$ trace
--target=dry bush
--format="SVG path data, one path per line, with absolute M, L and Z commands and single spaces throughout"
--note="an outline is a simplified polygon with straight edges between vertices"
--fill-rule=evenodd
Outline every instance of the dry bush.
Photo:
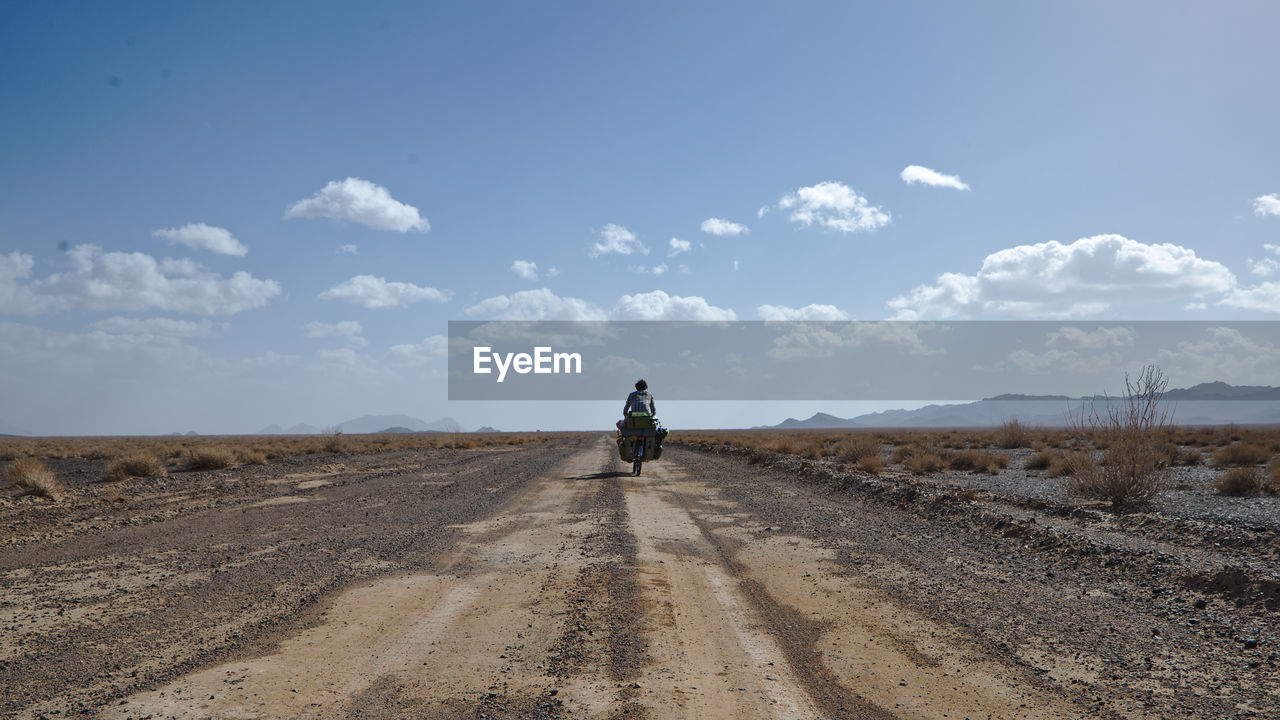
M 1008 455 L 1000 453 L 994 454 L 975 449 L 969 449 L 949 453 L 945 459 L 950 468 L 954 470 L 965 470 L 977 472 L 985 472 L 991 474 L 998 474 L 1000 470 L 1008 467 L 1010 460 Z
M 1056 458 L 1061 457 L 1057 454 L 1046 450 L 1042 450 L 1028 457 L 1024 464 L 1024 469 L 1029 470 L 1047 470 L 1052 464 Z
M 1179 451 L 1173 461 L 1175 465 L 1188 466 L 1196 466 L 1201 465 L 1206 461 L 1203 452 L 1197 448 L 1193 447 L 1188 447 Z
M 1280 456 L 1276 456 L 1271 459 L 1269 465 L 1269 477 L 1266 489 L 1269 494 L 1276 495 L 1280 495 Z
M 344 435 L 340 430 L 334 429 L 325 431 L 321 435 L 321 447 L 325 452 L 334 453 L 343 453 L 347 452 L 347 443 Z
M 914 455 L 921 451 L 919 448 L 912 444 L 903 444 L 895 447 L 892 453 L 891 459 L 894 464 L 904 464 Z
M 223 469 L 233 466 L 236 462 L 236 457 L 234 452 L 227 448 L 218 446 L 193 448 L 186 454 L 184 464 L 187 470 L 206 470 Z
M 236 461 L 241 464 L 262 465 L 266 464 L 267 460 L 265 453 L 255 448 L 241 447 L 236 447 L 234 451 Z
M 880 475 L 884 468 L 884 461 L 878 453 L 863 456 L 857 460 L 855 467 L 860 470 L 875 475 Z
M 1265 487 L 1263 475 L 1257 467 L 1236 467 L 1221 473 L 1214 483 L 1214 488 L 1219 494 L 1234 496 L 1249 496 L 1261 494 Z
M 126 480 L 133 477 L 163 477 L 168 475 L 164 465 L 153 453 L 135 452 L 124 457 L 118 458 L 107 465 L 107 479 L 113 481 Z
M 64 489 L 52 471 L 37 458 L 25 457 L 13 461 L 6 467 L 5 472 L 6 479 L 25 494 L 33 494 L 57 502 L 64 496 Z
M 1221 467 L 1232 466 L 1249 466 L 1256 465 L 1266 462 L 1270 454 L 1267 448 L 1257 444 L 1237 442 L 1212 452 L 1212 457 L 1214 464 Z
M 1004 421 L 996 432 L 995 444 L 1002 449 L 1010 449 L 1026 447 L 1029 441 L 1027 429 L 1016 417 Z
M 851 463 L 860 463 L 863 459 L 874 456 L 879 460 L 880 452 L 880 443 L 878 439 L 869 435 L 858 434 L 844 438 L 833 445 L 834 456 L 841 461 Z
M 1093 446 L 1103 450 L 1101 462 L 1090 455 L 1083 454 L 1071 462 L 1068 490 L 1071 494 L 1109 501 L 1115 509 L 1152 500 L 1168 485 L 1169 461 L 1165 447 L 1170 421 L 1169 411 L 1162 405 L 1162 396 L 1169 383 L 1157 366 L 1149 365 L 1144 368 L 1135 380 L 1125 377 L 1125 396 L 1112 403 L 1108 397 L 1105 410 L 1100 413 L 1094 405 L 1073 420 L 1073 427 L 1081 437 L 1091 434 L 1096 437 Z
M 924 474 L 937 472 L 945 468 L 946 464 L 943 458 L 938 453 L 932 452 L 918 452 L 909 457 L 906 463 L 906 467 L 912 472 L 918 474 Z

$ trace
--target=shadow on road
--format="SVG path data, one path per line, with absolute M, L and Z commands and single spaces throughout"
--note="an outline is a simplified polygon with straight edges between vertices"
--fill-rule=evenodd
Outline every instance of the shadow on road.
M 570 477 L 566 478 L 568 480 L 598 480 L 609 479 L 619 477 L 631 477 L 631 472 L 615 471 L 610 471 L 606 472 L 600 472 L 587 475 Z

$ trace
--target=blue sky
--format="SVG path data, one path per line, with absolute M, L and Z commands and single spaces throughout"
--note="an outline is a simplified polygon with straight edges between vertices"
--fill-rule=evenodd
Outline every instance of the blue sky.
M 244 432 L 273 423 L 332 424 L 364 413 L 401 413 L 509 428 L 596 426 L 598 408 L 447 403 L 439 344 L 448 320 L 513 317 L 772 318 L 1276 319 L 1280 304 L 1280 48 L 1274 41 L 1280 7 L 1270 2 L 852 3 L 229 3 L 7 3 L 0 14 L 0 333 L 0 422 L 37 433 Z M 715 425 L 743 411 L 690 406 L 672 425 Z M 771 422 L 818 407 L 756 408 L 747 422 Z

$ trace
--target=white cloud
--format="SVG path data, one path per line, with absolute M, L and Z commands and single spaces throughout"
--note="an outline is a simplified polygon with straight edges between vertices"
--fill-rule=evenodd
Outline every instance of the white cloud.
M 448 338 L 441 335 L 434 335 L 423 339 L 420 343 L 392 345 L 388 351 L 391 358 L 398 362 L 411 365 L 421 365 L 434 358 L 444 357 L 447 353 L 448 347 Z
M 690 252 L 691 248 L 691 242 L 678 239 L 673 237 L 669 241 L 669 248 L 668 257 L 675 256 L 684 253 Z
M 1280 216 L 1280 194 L 1273 193 L 1255 198 L 1254 203 L 1254 213 L 1258 216 Z
M 770 210 L 770 206 L 761 206 L 757 211 L 756 215 L 758 219 L 762 219 Z
M 1229 292 L 1235 288 L 1235 276 L 1220 263 L 1199 258 L 1192 249 L 1170 244 L 1145 244 L 1116 235 L 1100 235 L 1065 244 L 1054 241 L 1005 249 L 987 256 L 976 276 L 948 272 L 938 277 L 936 284 L 919 286 L 906 295 L 889 300 L 889 306 L 898 311 L 898 319 L 970 317 L 988 313 L 1009 313 L 1021 315 L 1071 316 L 1099 312 L 1114 304 L 1202 297 L 1207 294 Z
M 1251 261 L 1251 273 L 1264 277 L 1269 277 L 1274 274 L 1280 269 L 1280 262 L 1272 258 L 1264 258 L 1263 260 Z
M 600 232 L 600 239 L 592 245 L 590 256 L 594 258 L 606 254 L 619 254 L 623 255 L 640 254 L 649 254 L 649 249 L 639 242 L 635 235 L 626 228 L 615 224 L 608 224 Z
M 382 278 L 371 275 L 360 275 L 352 278 L 319 294 L 320 299 L 337 300 L 357 304 L 370 309 L 401 307 L 421 301 L 447 302 L 453 294 L 448 290 L 442 291 L 432 287 L 425 287 L 403 282 L 389 282 Z
M 844 184 L 837 182 L 822 182 L 813 186 L 803 187 L 782 197 L 778 204 L 781 209 L 791 210 L 790 219 L 805 227 L 815 224 L 825 228 L 845 233 L 860 231 L 873 231 L 889 223 L 891 219 L 890 214 L 879 207 L 870 205 L 869 201 Z
M 351 254 L 353 255 L 358 254 L 358 247 L 354 244 L 345 244 L 337 247 L 335 253 L 340 255 L 345 254 Z
M 178 229 L 168 228 L 154 230 L 153 236 L 167 238 L 171 244 L 179 244 L 220 254 L 236 256 L 243 256 L 247 254 L 247 248 L 226 229 L 201 223 L 186 225 Z
M 511 266 L 511 270 L 521 277 L 530 280 L 536 280 L 538 276 L 537 266 L 535 262 L 522 260 L 515 260 Z
M 1100 327 L 1090 331 L 1076 326 L 1065 326 L 1048 333 L 1046 343 L 1047 347 L 1062 347 L 1076 349 L 1096 349 L 1116 347 L 1131 347 L 1135 343 L 1133 329 L 1125 327 Z
M 840 321 L 849 320 L 849 316 L 834 306 L 830 305 L 811 304 L 800 308 L 767 304 L 757 307 L 757 313 L 763 320 L 770 321 Z
M 1218 304 L 1230 307 L 1268 312 L 1280 312 L 1280 282 L 1265 282 L 1249 288 L 1237 288 L 1233 290 L 1224 298 Z
M 694 296 L 685 297 L 671 296 L 659 289 L 648 293 L 621 296 L 611 314 L 611 318 L 617 320 L 708 320 L 719 321 L 736 320 L 736 315 L 732 310 L 719 308 L 711 305 L 702 297 Z
M 185 337 L 208 337 L 214 329 L 213 324 L 206 319 L 199 322 L 166 318 L 130 318 L 115 316 L 93 323 L 92 327 L 103 332 L 118 335 Z
M 560 272 L 557 267 L 553 266 L 546 270 L 545 275 L 547 279 L 553 279 L 559 276 Z
M 546 288 L 516 292 L 509 296 L 501 295 L 488 298 L 466 309 L 466 314 L 496 320 L 604 320 L 607 316 L 603 310 L 583 300 L 575 298 L 561 298 Z
M 356 346 L 364 346 L 368 342 L 362 337 L 363 331 L 362 327 L 357 321 L 342 321 L 335 323 L 327 323 L 315 321 L 303 325 L 306 337 L 313 338 L 334 338 L 341 339 Z
M 426 218 L 421 216 L 417 208 L 395 200 L 386 188 L 362 179 L 350 177 L 342 181 L 331 181 L 313 197 L 295 202 L 284 215 L 285 219 L 302 218 L 326 218 L 350 221 L 376 229 L 403 232 L 411 230 L 428 231 L 430 227 Z
M 915 165 L 909 165 L 901 171 L 900 178 L 909 185 L 917 183 L 935 187 L 946 187 L 961 190 L 970 190 L 969 186 L 956 175 L 946 175 L 926 167 Z
M 720 218 L 709 218 L 701 223 L 700 227 L 703 232 L 721 237 L 732 236 L 736 236 L 749 233 L 749 227 Z
M 1273 258 L 1265 258 L 1261 260 L 1254 260 L 1250 259 L 1251 267 L 1251 271 L 1255 274 L 1264 277 L 1268 277 L 1280 270 L 1280 262 Z M 1280 245 L 1264 244 L 1264 250 L 1280 257 Z
M 273 280 L 259 280 L 243 270 L 227 278 L 201 270 L 190 260 L 158 260 L 144 253 L 104 252 L 95 245 L 77 245 L 66 253 L 71 270 L 26 283 L 34 264 L 31 256 L 16 252 L 0 257 L 0 312 L 30 314 L 77 309 L 95 311 L 132 311 L 149 309 L 210 315 L 227 315 L 262 306 L 281 293 L 281 286 Z
M 735 273 L 739 270 L 740 266 L 739 260 L 735 259 L 734 258 L 732 265 L 732 269 Z
M 640 274 L 651 274 L 655 276 L 660 276 L 668 272 L 669 268 L 667 264 L 662 264 L 653 266 L 635 265 L 629 266 L 629 271 Z

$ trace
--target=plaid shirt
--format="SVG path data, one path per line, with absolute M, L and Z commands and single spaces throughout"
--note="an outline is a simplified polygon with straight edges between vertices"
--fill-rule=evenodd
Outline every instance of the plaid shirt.
M 656 414 L 656 404 L 652 395 L 647 391 L 634 391 L 630 393 L 624 405 L 623 414 L 625 417 L 629 411 L 635 411 L 639 412 L 644 411 L 652 414 Z

